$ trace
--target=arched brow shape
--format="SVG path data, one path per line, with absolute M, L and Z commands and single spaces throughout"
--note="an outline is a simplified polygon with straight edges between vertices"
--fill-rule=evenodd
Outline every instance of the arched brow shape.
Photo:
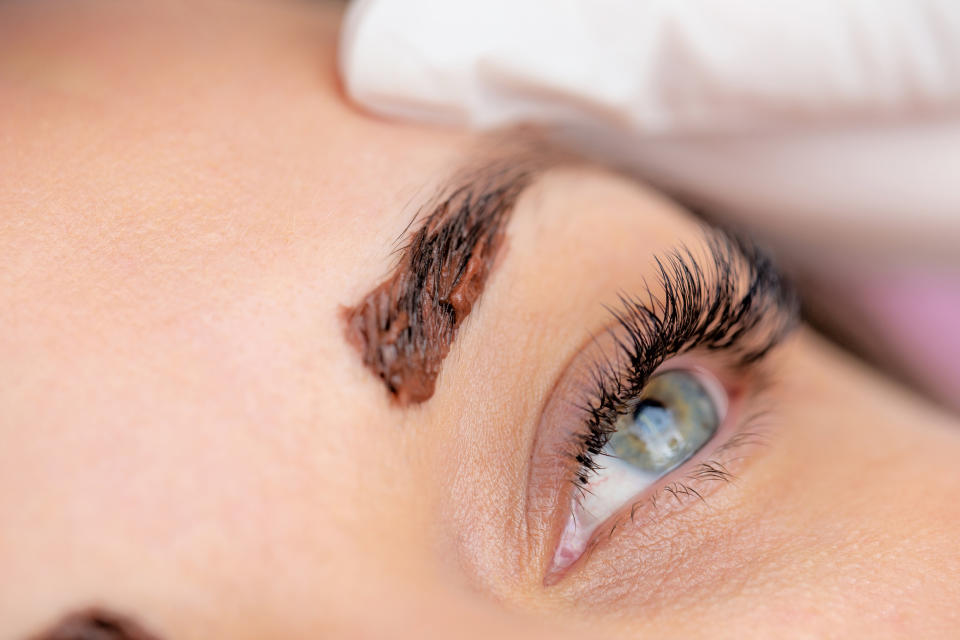
M 477 302 L 503 244 L 506 223 L 520 195 L 556 156 L 542 150 L 512 145 L 514 151 L 457 173 L 416 216 L 401 248 L 398 262 L 390 276 L 371 291 L 355 306 L 345 309 L 347 339 L 361 352 L 364 365 L 380 378 L 397 404 L 404 406 L 423 402 L 432 396 L 438 374 L 460 326 Z
M 132 619 L 101 609 L 90 609 L 69 614 L 47 631 L 31 637 L 29 640 L 160 640 L 160 637 L 147 631 Z

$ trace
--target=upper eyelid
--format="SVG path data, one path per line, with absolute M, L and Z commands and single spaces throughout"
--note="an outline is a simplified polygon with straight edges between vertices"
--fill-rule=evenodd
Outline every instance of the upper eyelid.
M 793 287 L 774 266 L 772 260 L 747 238 L 724 230 L 704 227 L 704 257 L 698 259 L 690 248 L 683 247 L 656 261 L 661 292 L 659 297 L 648 287 L 644 298 L 621 296 L 622 310 L 611 310 L 615 322 L 610 330 L 617 354 L 615 363 L 607 355 L 594 362 L 591 386 L 585 389 L 581 402 L 585 426 L 575 435 L 576 441 L 571 451 L 578 470 L 573 482 L 578 488 L 586 485 L 597 464 L 597 458 L 618 418 L 626 412 L 632 399 L 637 397 L 654 371 L 666 360 L 698 347 L 735 354 L 740 365 L 748 365 L 760 359 L 783 339 L 797 323 L 799 303 Z
M 594 363 L 594 400 L 584 400 L 591 421 L 598 425 L 615 419 L 625 398 L 635 396 L 655 369 L 667 358 L 700 346 L 716 351 L 736 352 L 744 365 L 758 360 L 779 343 L 797 325 L 799 302 L 793 287 L 774 266 L 771 259 L 749 240 L 720 229 L 704 229 L 706 256 L 712 263 L 705 269 L 689 248 L 682 248 L 656 261 L 662 295 L 658 298 L 648 286 L 644 297 L 621 296 L 621 310 L 611 310 L 614 320 L 613 330 L 623 332 L 615 338 L 618 354 L 627 360 L 626 372 L 612 366 L 609 357 Z

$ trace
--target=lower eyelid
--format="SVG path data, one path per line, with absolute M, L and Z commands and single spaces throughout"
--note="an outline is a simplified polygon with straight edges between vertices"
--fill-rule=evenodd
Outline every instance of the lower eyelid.
M 756 423 L 749 419 L 735 428 L 728 438 L 701 456 L 696 456 L 674 471 L 679 473 L 679 479 L 664 478 L 637 500 L 612 519 L 609 526 L 596 537 L 584 556 L 594 552 L 602 544 L 612 539 L 617 530 L 630 526 L 644 529 L 650 534 L 650 529 L 662 524 L 668 517 L 681 516 L 687 510 L 701 505 L 709 508 L 711 496 L 730 484 L 734 488 L 742 474 L 767 442 L 768 426 Z M 651 517 L 644 518 L 645 513 Z

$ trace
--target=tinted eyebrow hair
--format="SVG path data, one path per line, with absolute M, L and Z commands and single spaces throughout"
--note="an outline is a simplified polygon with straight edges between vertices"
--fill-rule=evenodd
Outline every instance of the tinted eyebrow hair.
M 344 310 L 348 340 L 360 351 L 364 365 L 380 378 L 395 401 L 401 406 L 423 402 L 432 396 L 441 367 L 460 326 L 476 304 L 498 256 L 503 251 L 505 227 L 520 195 L 549 163 L 547 153 L 530 150 L 488 161 L 473 169 L 459 172 L 414 218 L 397 253 L 399 258 L 391 274 L 354 306 Z

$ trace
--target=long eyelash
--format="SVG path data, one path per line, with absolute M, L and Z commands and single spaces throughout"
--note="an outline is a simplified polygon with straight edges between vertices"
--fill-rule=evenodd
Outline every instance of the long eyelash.
M 586 490 L 589 477 L 600 468 L 599 458 L 613 431 L 618 418 L 627 413 L 654 371 L 667 359 L 697 348 L 730 353 L 739 365 L 747 365 L 760 359 L 783 339 L 797 323 L 798 301 L 795 291 L 775 267 L 770 257 L 746 237 L 708 228 L 705 233 L 706 263 L 705 268 L 688 247 L 681 247 L 656 262 L 660 297 L 647 285 L 642 297 L 620 296 L 621 309 L 611 310 L 617 325 L 611 330 L 616 351 L 615 359 L 604 355 L 591 369 L 591 390 L 581 408 L 586 416 L 586 424 L 572 453 L 578 468 L 575 484 L 581 492 Z M 722 468 L 712 472 L 718 478 L 724 475 Z
M 704 480 L 708 479 L 715 480 L 720 480 L 724 482 L 729 483 L 733 481 L 733 475 L 722 462 L 710 460 L 705 462 L 701 463 L 688 474 L 690 478 L 697 480 Z

